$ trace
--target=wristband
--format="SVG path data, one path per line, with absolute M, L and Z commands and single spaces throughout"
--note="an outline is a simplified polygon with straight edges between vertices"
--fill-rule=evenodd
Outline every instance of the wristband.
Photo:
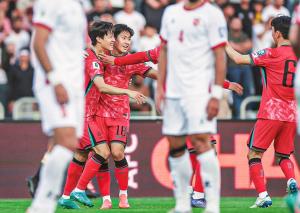
M 219 85 L 213 85 L 211 89 L 211 95 L 212 97 L 217 99 L 220 100 L 222 98 L 223 94 L 223 88 Z
M 52 72 L 51 70 L 48 74 L 47 72 L 47 79 L 52 86 L 55 86 L 61 83 L 62 82 L 62 78 L 58 75 L 57 71 L 52 70 Z
M 226 80 L 225 80 L 223 84 L 223 88 L 226 89 L 228 89 L 230 85 L 230 82 Z

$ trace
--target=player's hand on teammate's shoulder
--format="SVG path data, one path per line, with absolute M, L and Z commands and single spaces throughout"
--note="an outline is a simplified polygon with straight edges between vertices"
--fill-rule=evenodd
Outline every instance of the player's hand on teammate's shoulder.
M 146 103 L 146 99 L 148 98 L 141 93 L 136 91 L 130 90 L 128 90 L 127 94 L 130 98 L 134 99 L 137 103 L 137 104 L 141 104 Z
M 239 95 L 241 95 L 239 96 L 243 95 L 243 89 L 244 89 L 242 85 L 239 84 L 234 82 L 230 82 L 229 85 L 228 89 L 235 92 Z
M 207 119 L 210 120 L 211 120 L 218 115 L 219 109 L 219 100 L 217 98 L 213 98 L 213 96 L 209 101 L 207 105 Z
M 59 104 L 62 105 L 68 103 L 69 99 L 67 91 L 63 85 L 62 84 L 58 84 L 54 86 L 54 90 L 55 92 L 56 98 Z
M 115 63 L 114 64 L 115 57 L 113 56 L 107 55 L 104 53 L 99 53 L 98 56 L 101 60 L 103 63 L 108 64 L 114 65 Z
M 162 112 L 163 104 L 165 97 L 165 92 L 163 88 L 158 86 L 156 90 L 155 97 L 155 102 L 156 110 L 161 114 Z

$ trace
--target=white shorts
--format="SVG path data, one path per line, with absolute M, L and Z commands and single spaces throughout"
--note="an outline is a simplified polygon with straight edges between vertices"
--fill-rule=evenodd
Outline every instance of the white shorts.
M 205 97 L 201 97 L 197 96 L 198 97 L 188 97 L 180 99 L 170 99 L 166 98 L 164 105 L 163 112 L 163 126 L 162 130 L 164 135 L 179 136 L 197 134 L 212 133 L 216 133 L 216 118 L 208 122 L 207 117 L 206 109 L 209 98 L 209 96 Z
M 74 127 L 76 130 L 76 134 L 79 139 L 83 135 L 84 115 L 84 92 L 78 89 L 72 89 L 65 87 L 67 90 L 69 98 L 69 102 L 63 106 L 59 105 L 56 99 L 53 87 L 48 85 L 36 91 L 35 90 L 35 95 L 38 101 L 40 110 L 41 111 L 42 125 L 43 132 L 48 136 L 53 136 L 53 129 L 57 128 L 68 127 Z

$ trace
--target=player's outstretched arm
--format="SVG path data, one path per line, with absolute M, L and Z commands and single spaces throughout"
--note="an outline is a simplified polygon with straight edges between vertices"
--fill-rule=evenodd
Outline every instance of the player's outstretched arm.
M 130 65 L 147 62 L 150 61 L 146 52 L 137 52 L 137 53 L 126 55 L 127 56 L 117 57 L 111 56 L 104 53 L 102 53 L 98 55 L 100 58 L 102 62 L 107 63 L 113 65 L 123 66 L 124 65 Z
M 251 58 L 250 55 L 245 55 L 241 54 L 232 48 L 232 47 L 228 42 L 225 48 L 226 52 L 229 57 L 230 58 L 237 64 L 246 64 L 244 65 L 249 64 L 250 66 L 251 62 Z
M 64 104 L 68 102 L 68 95 L 66 90 L 61 83 L 62 79 L 59 72 L 54 70 L 52 66 L 46 49 L 46 45 L 49 38 L 49 36 L 51 32 L 50 30 L 40 26 L 35 26 L 35 34 L 33 42 L 33 48 L 38 59 L 45 72 L 46 72 L 47 78 L 51 85 L 54 86 L 54 90 L 56 95 L 56 98 L 59 104 Z
M 93 81 L 96 86 L 100 92 L 113 95 L 127 95 L 131 98 L 135 99 L 138 104 L 142 104 L 145 103 L 146 97 L 142 94 L 136 91 L 115 87 L 105 83 L 103 77 L 101 76 L 96 76 Z

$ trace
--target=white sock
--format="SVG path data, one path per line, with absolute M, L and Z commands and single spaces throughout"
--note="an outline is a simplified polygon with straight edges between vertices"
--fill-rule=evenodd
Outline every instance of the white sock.
M 170 168 L 171 170 L 171 174 L 174 184 L 174 189 L 173 189 L 176 202 L 175 210 L 178 211 L 191 211 L 190 196 L 189 190 L 190 182 L 192 175 L 192 167 L 188 151 L 186 149 L 185 154 L 179 157 L 169 157 Z
M 119 196 L 123 194 L 127 196 L 128 196 L 127 190 L 120 190 L 119 192 Z
M 70 196 L 68 195 L 62 195 L 62 198 L 65 199 L 70 199 Z
M 259 193 L 259 198 L 264 198 L 268 195 L 267 191 L 266 191 Z
M 76 187 L 74 190 L 74 192 L 85 192 L 85 190 L 82 190 Z
M 110 195 L 106 195 L 108 196 L 103 196 L 103 203 L 104 201 L 104 200 L 108 200 L 111 201 L 111 199 Z
M 204 193 L 200 192 L 194 191 L 192 196 L 194 200 L 195 199 L 203 199 L 205 195 Z
M 36 195 L 32 203 L 30 208 L 33 212 L 54 213 L 56 208 L 57 199 L 61 191 L 63 179 L 64 179 L 64 173 L 70 160 L 71 160 L 73 156 L 73 152 L 64 147 L 60 145 L 55 145 L 53 149 L 49 154 L 47 160 L 44 165 L 41 171 L 41 179 L 36 192 Z
M 206 211 L 213 213 L 219 213 L 220 211 L 220 186 L 221 180 L 220 173 L 220 169 L 218 160 L 214 150 L 212 149 L 208 151 L 201 154 L 197 156 L 197 158 L 201 166 L 201 176 L 207 203 Z

